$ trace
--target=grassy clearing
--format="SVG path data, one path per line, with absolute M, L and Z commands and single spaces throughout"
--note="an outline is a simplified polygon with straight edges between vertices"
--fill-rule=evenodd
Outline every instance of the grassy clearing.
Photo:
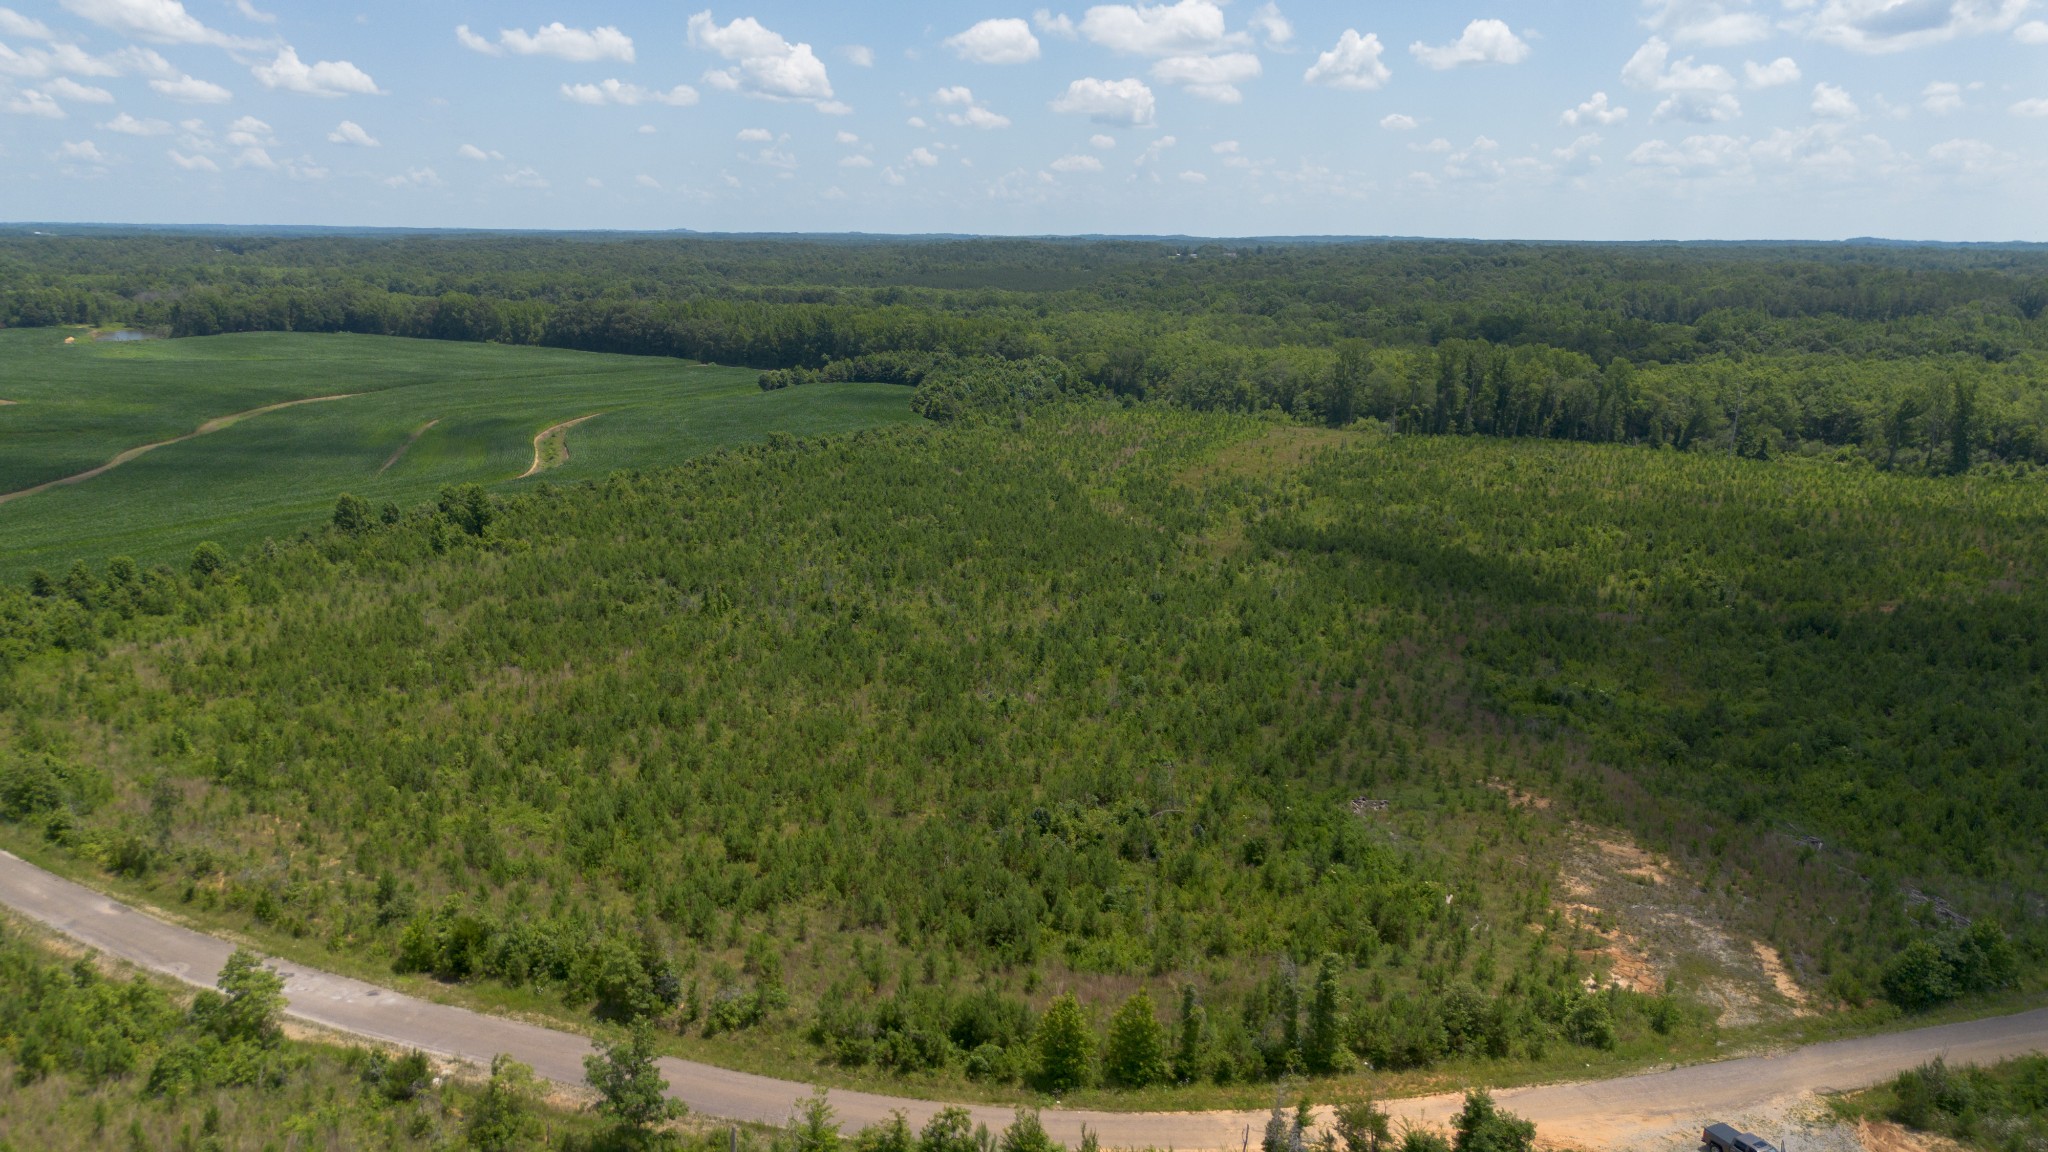
M 0 331 L 0 397 L 13 402 L 0 411 L 0 495 L 89 471 L 134 448 L 187 436 L 210 421 L 276 404 L 349 394 L 348 398 L 265 413 L 140 456 L 88 481 L 0 504 L 0 579 L 18 579 L 37 567 L 59 572 L 73 560 L 127 554 L 143 562 L 179 562 L 200 540 L 213 539 L 234 550 L 269 537 L 286 537 L 324 517 L 341 491 L 406 506 L 428 498 L 443 484 L 475 481 L 511 489 L 532 463 L 535 435 L 552 426 L 599 410 L 606 416 L 567 433 L 574 447 L 544 478 L 557 483 L 600 478 L 617 469 L 656 466 L 782 431 L 803 437 L 911 419 L 906 388 L 863 384 L 763 394 L 750 372 L 665 359 L 343 335 L 261 334 L 174 341 L 61 344 L 65 330 Z

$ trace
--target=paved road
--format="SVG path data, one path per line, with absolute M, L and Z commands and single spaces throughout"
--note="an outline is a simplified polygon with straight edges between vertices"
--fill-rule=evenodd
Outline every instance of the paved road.
M 2048 1008 L 2011 1016 L 1811 1046 L 1774 1056 L 1754 1057 L 1600 1082 L 1504 1090 L 1496 1095 L 1505 1106 L 1537 1123 L 1548 1139 L 1593 1148 L 1692 1148 L 1704 1120 L 1781 1114 L 1784 1104 L 1811 1091 L 1864 1087 L 1940 1054 L 1957 1061 L 1985 1061 L 2048 1048 Z M 329 1029 L 485 1066 L 496 1053 L 509 1053 L 552 1081 L 579 1086 L 589 1043 L 582 1037 L 410 997 L 358 981 L 282 962 L 290 1016 Z M 0 851 L 0 903 L 120 960 L 197 984 L 210 985 L 233 948 L 218 939 L 166 923 Z M 1054 1138 L 1077 1143 L 1084 1125 L 1110 1147 L 1235 1148 L 1262 1131 L 1263 1113 L 1115 1113 L 1048 1109 L 1042 1116 Z M 699 1115 L 780 1124 L 809 1086 L 667 1058 L 661 1064 L 672 1094 Z M 940 1106 L 930 1102 L 835 1090 L 830 1101 L 849 1131 L 902 1110 L 917 1127 Z M 1394 1102 L 1395 1115 L 1411 1122 L 1441 1123 L 1457 1110 L 1457 1097 L 1445 1096 Z M 975 1107 L 976 1119 L 998 1130 L 1011 1119 L 1007 1109 Z

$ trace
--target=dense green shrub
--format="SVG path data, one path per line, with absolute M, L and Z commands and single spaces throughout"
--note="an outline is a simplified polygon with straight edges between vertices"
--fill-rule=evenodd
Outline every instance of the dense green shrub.
M 1998 990 L 2012 985 L 2019 974 L 2019 955 L 2002 929 L 1992 920 L 1980 920 L 1965 929 L 1956 929 L 1913 941 L 1905 947 L 1883 968 L 1882 984 L 1886 998 L 1908 1011 L 1923 1010 L 1962 996 Z
M 2048 1057 L 2033 1055 L 2009 1060 L 1988 1068 L 1971 1065 L 1955 1067 L 1940 1059 L 1902 1073 L 1881 1091 L 1884 1114 L 1901 1124 L 1949 1137 L 1987 1152 L 2032 1152 L 2048 1140 Z

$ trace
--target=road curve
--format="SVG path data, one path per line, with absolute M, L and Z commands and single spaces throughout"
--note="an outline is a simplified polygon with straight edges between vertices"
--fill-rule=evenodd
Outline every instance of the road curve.
M 1758 1115 L 1809 1092 L 1864 1087 L 1940 1054 L 1954 1061 L 1987 1061 L 2048 1048 L 2048 1008 L 2009 1016 L 1821 1044 L 1783 1052 L 1606 1081 L 1510 1089 L 1495 1094 L 1504 1105 L 1538 1124 L 1547 1139 L 1589 1148 L 1696 1147 L 1696 1132 L 1708 1119 Z M 564 1085 L 581 1085 L 588 1041 L 580 1036 L 419 999 L 359 981 L 280 961 L 290 1016 L 317 1026 L 484 1066 L 501 1051 L 533 1066 L 539 1075 Z M 225 941 L 170 924 L 0 851 L 0 904 L 113 957 L 196 984 L 210 985 L 233 949 Z M 1124 1113 L 1047 1109 L 1041 1117 L 1055 1139 L 1077 1143 L 1084 1126 L 1109 1147 L 1237 1148 L 1263 1130 L 1264 1112 Z M 660 1062 L 671 1094 L 701 1115 L 780 1125 L 810 1086 L 670 1058 Z M 916 1127 L 942 1106 L 938 1103 L 835 1090 L 830 1102 L 849 1131 L 902 1111 Z M 1389 1109 L 1406 1122 L 1441 1124 L 1458 1109 L 1457 1096 L 1392 1101 Z M 975 1119 L 997 1131 L 1012 1118 L 1009 1108 L 972 1107 Z

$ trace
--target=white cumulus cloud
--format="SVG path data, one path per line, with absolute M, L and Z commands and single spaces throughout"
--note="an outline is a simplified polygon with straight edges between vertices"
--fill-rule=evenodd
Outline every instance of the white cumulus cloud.
M 1078 38 L 1078 32 L 1072 19 L 1064 14 L 1055 14 L 1046 9 L 1040 8 L 1033 13 L 1033 24 L 1038 32 L 1061 39 L 1072 40 Z
M 67 115 L 59 103 L 43 92 L 33 89 L 24 89 L 17 93 L 6 105 L 6 111 L 12 114 L 51 119 L 65 119 Z
M 0 7 L 0 34 L 26 39 L 34 39 L 48 41 L 54 38 L 52 32 L 47 25 L 38 20 L 23 15 L 10 8 Z
M 252 74 L 267 87 L 327 98 L 339 97 L 354 94 L 371 95 L 382 94 L 370 76 L 349 61 L 320 61 L 310 64 L 303 62 L 292 46 L 284 46 L 271 64 L 251 67 Z
M 596 84 L 563 84 L 560 89 L 564 97 L 573 102 L 591 106 L 659 104 L 675 107 L 695 106 L 699 99 L 698 91 L 686 85 L 679 85 L 669 90 L 651 89 L 612 78 Z
M 487 151 L 472 144 L 465 143 L 457 149 L 457 155 L 462 158 L 480 162 L 505 159 L 501 153 L 494 151 Z
M 873 68 L 875 61 L 875 56 L 873 50 L 867 46 L 855 44 L 841 47 L 839 51 L 843 58 L 857 67 L 864 68 Z
M 1038 59 L 1042 48 L 1025 20 L 1014 18 L 983 20 L 964 31 L 945 40 L 943 44 L 963 60 L 988 65 L 1022 64 Z
M 1931 82 L 1922 92 L 1922 105 L 1927 111 L 1936 115 L 1944 115 L 1958 111 L 1964 107 L 1964 100 L 1961 85 L 1950 82 Z
M 754 142 L 763 143 L 772 142 L 775 138 L 772 132 L 764 128 L 750 128 L 742 130 L 736 134 L 736 139 L 742 142 Z
M 1749 88 L 1757 90 L 1767 89 L 1796 83 L 1803 77 L 1797 62 L 1789 57 L 1780 57 L 1768 64 L 1760 64 L 1754 61 L 1746 62 L 1744 68 L 1746 83 Z
M 1419 122 L 1412 116 L 1406 114 L 1394 113 L 1384 117 L 1379 121 L 1379 125 L 1383 130 L 1396 131 L 1413 131 L 1419 127 Z
M 93 23 L 130 37 L 159 43 L 209 45 L 233 49 L 254 47 L 257 43 L 211 29 L 189 13 L 179 0 L 61 0 L 65 9 Z
M 1384 46 L 1375 33 L 1361 34 L 1354 29 L 1346 29 L 1332 49 L 1320 54 L 1317 60 L 1304 74 L 1304 82 L 1353 91 L 1371 91 L 1380 89 L 1391 79 L 1392 73 L 1383 60 Z
M 343 120 L 326 138 L 332 143 L 364 147 L 378 147 L 382 145 L 355 121 Z
M 529 33 L 521 29 L 501 29 L 499 44 L 506 50 L 519 55 L 548 56 L 579 63 L 615 60 L 626 63 L 635 62 L 635 51 L 632 39 L 612 25 L 586 30 L 567 26 L 560 22 L 554 22 Z
M 113 102 L 113 94 L 105 89 L 79 83 L 67 77 L 57 77 L 49 82 L 45 87 L 50 94 L 58 99 L 81 103 L 109 104 Z
M 404 173 L 386 178 L 382 181 L 386 186 L 394 188 L 405 188 L 409 187 L 424 188 L 440 186 L 443 182 L 431 166 L 411 169 Z
M 2014 29 L 2013 37 L 2022 43 L 2032 45 L 2048 45 L 2048 21 L 2035 20 L 2022 24 Z
M 1582 124 L 1594 124 L 1609 126 L 1625 121 L 1629 114 L 1628 108 L 1611 105 L 1608 94 L 1596 91 L 1589 100 L 1563 113 L 1561 122 L 1569 126 L 1578 126 Z
M 1748 143 L 1745 139 L 1717 134 L 1690 136 L 1675 145 L 1660 139 L 1653 139 L 1638 146 L 1629 157 L 1631 163 L 1645 168 L 1660 169 L 1672 174 L 1696 174 L 1720 172 L 1746 168 L 1748 164 Z
M 2003 151 L 1983 141 L 1974 139 L 1952 139 L 1929 147 L 1928 159 L 1936 167 L 1958 175 L 1971 176 L 1995 175 L 2011 171 L 2015 168 L 2018 158 L 2015 154 Z
M 233 94 L 225 87 L 187 75 L 183 75 L 174 80 L 164 79 L 151 80 L 150 88 L 171 99 L 185 103 L 216 104 L 230 102 Z
M 1259 36 L 1267 48 L 1278 50 L 1283 49 L 1292 42 L 1295 33 L 1292 24 L 1281 12 L 1276 2 L 1268 2 L 1255 11 L 1249 22 L 1250 30 Z
M 2012 115 L 2034 118 L 2048 117 L 2048 98 L 2030 98 L 2016 103 L 2010 106 L 2009 111 Z
M 231 124 L 226 139 L 231 146 L 250 147 L 275 146 L 279 143 L 271 126 L 264 121 L 252 116 L 242 116 Z
M 1811 110 L 1816 116 L 1834 119 L 1854 119 L 1861 115 L 1860 108 L 1846 90 L 1824 82 L 1817 85 L 1814 92 Z
M 2006 33 L 2019 26 L 2032 5 L 2032 0 L 1799 0 L 1786 6 L 1802 13 L 1794 18 L 1794 27 L 1809 37 L 1853 51 L 1876 54 L 1904 51 L 1977 35 Z
M 139 119 L 123 111 L 111 121 L 100 125 L 101 129 L 121 134 L 136 136 L 149 136 L 168 135 L 172 130 L 172 125 L 166 121 L 151 119 Z
M 1749 0 L 1649 0 L 1648 5 L 1652 10 L 1644 22 L 1653 28 L 1668 34 L 1674 42 L 1713 48 L 1735 47 L 1768 39 L 1772 33 L 1770 18 L 1749 8 Z
M 1063 173 L 1100 172 L 1104 168 L 1101 160 L 1095 157 L 1083 154 L 1070 154 L 1054 160 L 1049 166 L 1052 170 Z
M 1242 91 L 1236 86 L 1262 75 L 1262 65 L 1257 55 L 1246 52 L 1213 55 L 1169 57 L 1158 61 L 1151 70 L 1152 78 L 1162 83 L 1180 85 L 1197 97 L 1219 103 L 1234 104 L 1242 102 Z
M 1177 56 L 1202 55 L 1242 45 L 1248 38 L 1227 32 L 1225 16 L 1221 6 L 1211 0 L 1179 0 L 1174 4 L 1138 5 L 1110 4 L 1090 7 L 1077 28 L 1089 41 L 1118 52 L 1151 56 Z
M 1134 78 L 1111 81 L 1090 77 L 1072 81 L 1065 93 L 1051 103 L 1055 112 L 1086 115 L 1096 122 L 1108 125 L 1143 127 L 1153 123 L 1156 112 L 1156 98 L 1148 86 Z
M 1465 65 L 1482 64 L 1515 65 L 1530 56 L 1531 47 L 1512 31 L 1505 22 L 1497 19 L 1478 19 L 1469 23 L 1459 39 L 1444 45 L 1432 46 L 1419 41 L 1411 45 L 1410 51 L 1423 65 L 1436 70 L 1447 70 Z
M 503 51 L 498 45 L 471 30 L 465 23 L 456 27 L 455 31 L 458 43 L 472 51 L 486 55 L 495 56 L 502 55 Z
M 1719 64 L 1697 64 L 1692 56 L 1673 61 L 1669 44 L 1654 35 L 1634 54 L 1621 73 L 1624 82 L 1638 89 L 1670 94 L 1653 112 L 1652 120 L 1679 119 L 1702 123 L 1726 122 L 1741 115 L 1741 104 L 1732 91 L 1739 86 L 1733 75 Z
M 689 18 L 688 41 L 695 48 L 711 51 L 735 65 L 728 69 L 707 71 L 703 80 L 712 86 L 765 99 L 814 103 L 825 111 L 836 111 L 844 106 L 832 107 L 833 93 L 826 68 L 808 43 L 792 43 L 750 17 L 741 17 L 721 27 L 707 9 Z
M 175 149 L 169 149 L 166 154 L 175 166 L 186 171 L 219 172 L 218 163 L 203 155 L 188 156 Z
M 984 130 L 1006 128 L 1012 123 L 1008 118 L 992 111 L 975 100 L 971 90 L 963 86 L 955 86 L 938 90 L 933 101 L 940 106 L 954 108 L 959 110 L 942 114 L 942 119 L 955 126 Z

